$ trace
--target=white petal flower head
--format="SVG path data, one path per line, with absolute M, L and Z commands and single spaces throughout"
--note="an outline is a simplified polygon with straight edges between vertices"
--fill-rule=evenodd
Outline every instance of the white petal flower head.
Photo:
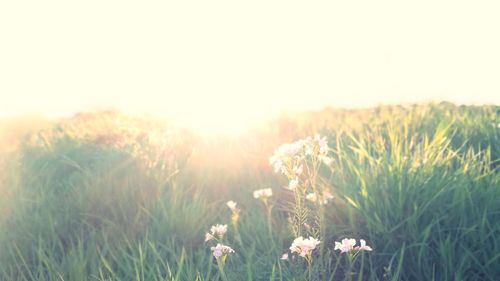
M 314 140 L 316 141 L 319 147 L 319 150 L 321 154 L 325 155 L 327 154 L 329 149 L 328 144 L 327 138 L 325 137 L 319 136 L 321 135 L 316 135 Z
M 212 240 L 215 238 L 212 234 L 208 233 L 206 233 L 205 236 L 205 242 Z
M 290 180 L 287 189 L 292 190 L 296 189 L 299 185 L 299 183 L 298 179 L 292 179 L 294 180 Z
M 354 246 L 356 245 L 356 240 L 354 239 L 349 239 L 345 238 L 340 242 L 335 241 L 335 245 L 334 250 L 340 250 L 341 253 L 346 253 L 354 250 Z
M 215 247 L 211 247 L 211 249 L 215 258 L 218 259 L 223 256 L 232 253 L 234 253 L 234 250 L 228 246 L 218 243 Z
M 366 245 L 366 241 L 362 239 L 360 239 L 360 246 L 355 247 L 355 250 L 362 251 L 360 250 L 368 251 L 372 251 L 372 248 L 370 246 Z
M 227 231 L 227 225 L 223 225 L 217 224 L 211 227 L 211 234 L 214 236 L 219 236 L 217 237 L 222 238 Z
M 328 191 L 323 191 L 323 193 L 321 197 L 321 201 L 320 203 L 324 205 L 328 203 L 328 201 L 333 199 L 334 198 L 332 194 Z
M 236 207 L 237 203 L 231 200 L 226 203 L 226 205 L 230 208 L 231 212 L 232 210 L 233 212 L 239 210 Z
M 266 199 L 272 196 L 272 190 L 271 188 L 267 188 L 265 189 L 255 190 L 253 193 L 253 197 L 256 199 L 263 198 L 261 199 Z
M 316 203 L 319 199 L 319 204 L 322 205 L 323 205 L 327 204 L 329 200 L 333 199 L 333 195 L 329 192 L 328 191 L 324 191 L 323 194 L 319 195 L 315 193 L 310 193 L 306 195 L 306 200 L 308 200 L 314 203 Z
M 280 259 L 283 260 L 288 260 L 289 258 L 289 257 L 288 253 L 284 253 Z
M 270 164 L 274 166 L 274 171 L 276 172 L 287 173 L 286 165 L 289 164 L 294 160 L 298 160 L 303 159 L 303 149 L 304 145 L 303 141 L 298 141 L 293 143 L 284 144 L 279 147 L 274 151 L 273 156 L 269 160 Z
M 323 193 L 323 197 L 328 200 L 330 200 L 334 198 L 332 194 L 328 191 L 324 191 Z
M 306 195 L 306 200 L 308 200 L 314 203 L 316 202 L 318 198 L 316 197 L 318 197 L 316 193 L 310 193 Z
M 332 158 L 327 156 L 322 156 L 324 157 L 320 157 L 320 159 L 326 166 L 330 166 L 333 162 L 333 159 Z
M 279 156 L 277 155 L 273 155 L 269 160 L 270 164 L 273 165 L 274 168 L 274 172 L 277 173 L 284 170 L 284 166 L 283 162 Z
M 298 254 L 303 257 L 305 257 L 311 254 L 312 252 L 320 242 L 320 241 L 312 237 L 307 238 L 309 239 L 304 239 L 301 235 L 301 237 L 296 238 L 293 242 L 290 248 L 291 252 L 294 253 L 294 252 Z

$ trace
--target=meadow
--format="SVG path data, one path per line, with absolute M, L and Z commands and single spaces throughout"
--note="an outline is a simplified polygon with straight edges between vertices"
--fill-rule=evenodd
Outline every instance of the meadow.
M 458 106 L 447 103 L 402 106 L 386 106 L 364 109 L 333 109 L 284 115 L 239 135 L 201 135 L 155 117 L 133 116 L 113 111 L 80 113 L 71 118 L 55 120 L 0 120 L 0 280 L 271 280 L 500 280 L 500 106 Z M 345 238 L 363 239 L 372 250 L 343 249 Z M 298 236 L 317 240 L 297 241 Z M 216 240 L 232 249 L 218 247 Z

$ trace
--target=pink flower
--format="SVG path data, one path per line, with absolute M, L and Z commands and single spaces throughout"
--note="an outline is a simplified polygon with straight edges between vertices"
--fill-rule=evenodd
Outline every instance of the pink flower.
M 370 246 L 366 245 L 366 241 L 362 239 L 360 239 L 360 242 L 361 246 L 354 247 L 356 248 L 354 249 L 359 251 L 361 250 L 372 251 L 372 248 Z
M 223 225 L 217 224 L 213 226 L 212 226 L 210 230 L 210 233 L 207 232 L 205 235 L 205 242 L 215 239 L 217 235 L 220 238 L 222 238 L 227 231 L 227 225 Z
M 283 260 L 288 260 L 289 258 L 289 257 L 288 253 L 284 253 L 280 259 Z
M 267 189 L 263 189 L 255 190 L 253 193 L 253 197 L 256 199 L 263 198 L 261 199 L 266 199 L 272 196 L 272 189 L 270 188 L 265 188 Z
M 299 186 L 299 182 L 298 179 L 292 179 L 294 180 L 290 180 L 287 189 L 292 190 L 293 190 Z
M 341 253 L 345 253 L 355 251 L 361 251 L 363 250 L 368 251 L 372 251 L 372 249 L 370 246 L 366 245 L 366 241 L 362 239 L 360 239 L 360 246 L 355 246 L 356 244 L 356 240 L 354 239 L 349 239 L 345 238 L 347 239 L 343 239 L 341 243 L 339 242 L 335 242 L 335 246 L 334 250 L 340 250 Z
M 345 238 L 340 242 L 335 241 L 335 245 L 334 250 L 340 250 L 341 253 L 346 253 L 351 251 L 354 250 L 354 246 L 356 245 L 356 240 L 354 239 L 349 239 Z
M 218 238 L 222 238 L 227 231 L 227 225 L 223 225 L 217 224 L 211 227 L 211 234 L 215 236 L 216 235 L 220 237 Z
M 312 252 L 320 242 L 320 241 L 312 237 L 307 238 L 309 239 L 304 239 L 301 235 L 301 237 L 296 238 L 293 242 L 290 248 L 290 249 L 292 253 L 294 252 L 299 254 L 300 256 L 305 257 L 311 254 Z
M 232 253 L 234 253 L 234 250 L 228 246 L 218 243 L 215 247 L 211 247 L 211 249 L 215 258 L 217 259 L 225 255 Z
M 205 242 L 212 240 L 215 238 L 212 234 L 208 233 L 206 233 L 205 236 Z
M 323 191 L 323 194 L 319 195 L 315 193 L 310 193 L 306 195 L 306 200 L 308 200 L 314 203 L 319 202 L 320 205 L 324 205 L 328 203 L 329 200 L 333 199 L 333 195 L 328 191 Z

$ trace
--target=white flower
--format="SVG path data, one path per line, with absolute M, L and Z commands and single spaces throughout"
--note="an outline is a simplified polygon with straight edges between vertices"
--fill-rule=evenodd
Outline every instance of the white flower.
M 310 237 L 307 239 L 305 239 L 301 236 L 294 240 L 290 248 L 290 249 L 292 253 L 294 252 L 299 254 L 300 256 L 305 257 L 311 254 L 311 252 L 315 249 L 318 244 L 320 244 L 320 241 L 312 237 Z
M 316 193 L 310 193 L 306 195 L 306 200 L 308 200 L 314 203 L 317 201 L 317 197 Z
M 328 191 L 323 191 L 323 194 L 319 195 L 319 196 L 315 193 L 310 193 L 306 195 L 306 200 L 308 200 L 314 203 L 318 202 L 319 199 L 319 205 L 324 205 L 328 203 L 329 200 L 333 199 L 333 195 Z
M 304 159 L 301 152 L 304 146 L 303 141 L 298 141 L 296 142 L 282 145 L 275 150 L 272 157 L 271 156 L 269 160 L 270 164 L 274 166 L 274 170 L 276 173 L 279 172 L 286 173 L 285 163 L 290 163 L 294 160 L 299 160 Z
M 263 198 L 261 199 L 266 199 L 272 196 L 272 189 L 270 188 L 265 188 L 267 189 L 263 189 L 255 190 L 253 193 L 253 197 L 256 199 Z
M 356 240 L 354 239 L 349 239 L 345 238 L 340 242 L 335 241 L 335 245 L 334 250 L 340 250 L 341 253 L 346 253 L 354 250 L 354 246 L 356 245 Z
M 277 155 L 273 155 L 269 160 L 270 164 L 274 166 L 274 172 L 277 173 L 284 170 L 284 166 L 283 162 Z
M 372 248 L 370 246 L 366 245 L 366 241 L 362 239 L 360 239 L 360 244 L 362 245 L 355 247 L 355 250 L 361 251 L 360 250 L 372 251 Z
M 223 225 L 217 224 L 213 226 L 212 226 L 210 231 L 212 236 L 219 236 L 217 237 L 222 238 L 227 231 L 227 225 Z
M 325 164 L 330 165 L 334 160 L 328 156 L 329 149 L 327 138 L 316 134 L 314 137 L 309 137 L 290 143 L 284 144 L 277 148 L 269 160 L 270 164 L 273 166 L 276 173 L 280 172 L 289 177 L 299 176 L 303 171 L 303 166 L 299 164 L 309 156 L 314 157 Z
M 325 205 L 329 199 L 330 200 L 334 198 L 332 194 L 328 191 L 323 191 L 323 195 L 324 203 Z
M 325 155 L 327 154 L 329 149 L 328 144 L 327 138 L 326 137 L 322 137 L 319 135 L 315 135 L 314 141 L 315 140 L 319 146 L 319 150 L 321 154 Z
M 229 201 L 227 201 L 226 205 L 229 207 L 232 212 L 236 212 L 239 210 L 236 207 L 237 203 L 231 200 Z
M 212 234 L 208 233 L 206 233 L 205 236 L 205 242 L 212 240 L 215 238 Z
M 299 185 L 299 183 L 298 179 L 292 179 L 294 180 L 290 180 L 287 189 L 292 190 L 296 189 Z
M 284 253 L 280 259 L 283 260 L 288 260 L 289 258 L 289 257 L 288 253 Z
M 234 253 L 234 250 L 228 246 L 218 243 L 215 247 L 211 247 L 211 249 L 215 258 L 217 259 L 225 255 L 232 253 Z
M 320 159 L 326 166 L 330 166 L 333 162 L 333 158 L 326 156 L 321 156 Z

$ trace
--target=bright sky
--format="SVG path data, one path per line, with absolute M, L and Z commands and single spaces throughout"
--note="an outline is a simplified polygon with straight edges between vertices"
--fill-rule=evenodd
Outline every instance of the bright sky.
M 460 103 L 500 103 L 500 1 L 400 1 L 217 1 L 20 1 L 0 1 L 0 117 L 38 111 L 48 115 L 67 115 L 79 110 L 110 106 L 133 112 L 143 112 L 174 117 L 203 126 L 233 122 L 233 126 L 285 110 L 317 109 L 327 105 L 355 107 L 389 103 L 448 100 Z

